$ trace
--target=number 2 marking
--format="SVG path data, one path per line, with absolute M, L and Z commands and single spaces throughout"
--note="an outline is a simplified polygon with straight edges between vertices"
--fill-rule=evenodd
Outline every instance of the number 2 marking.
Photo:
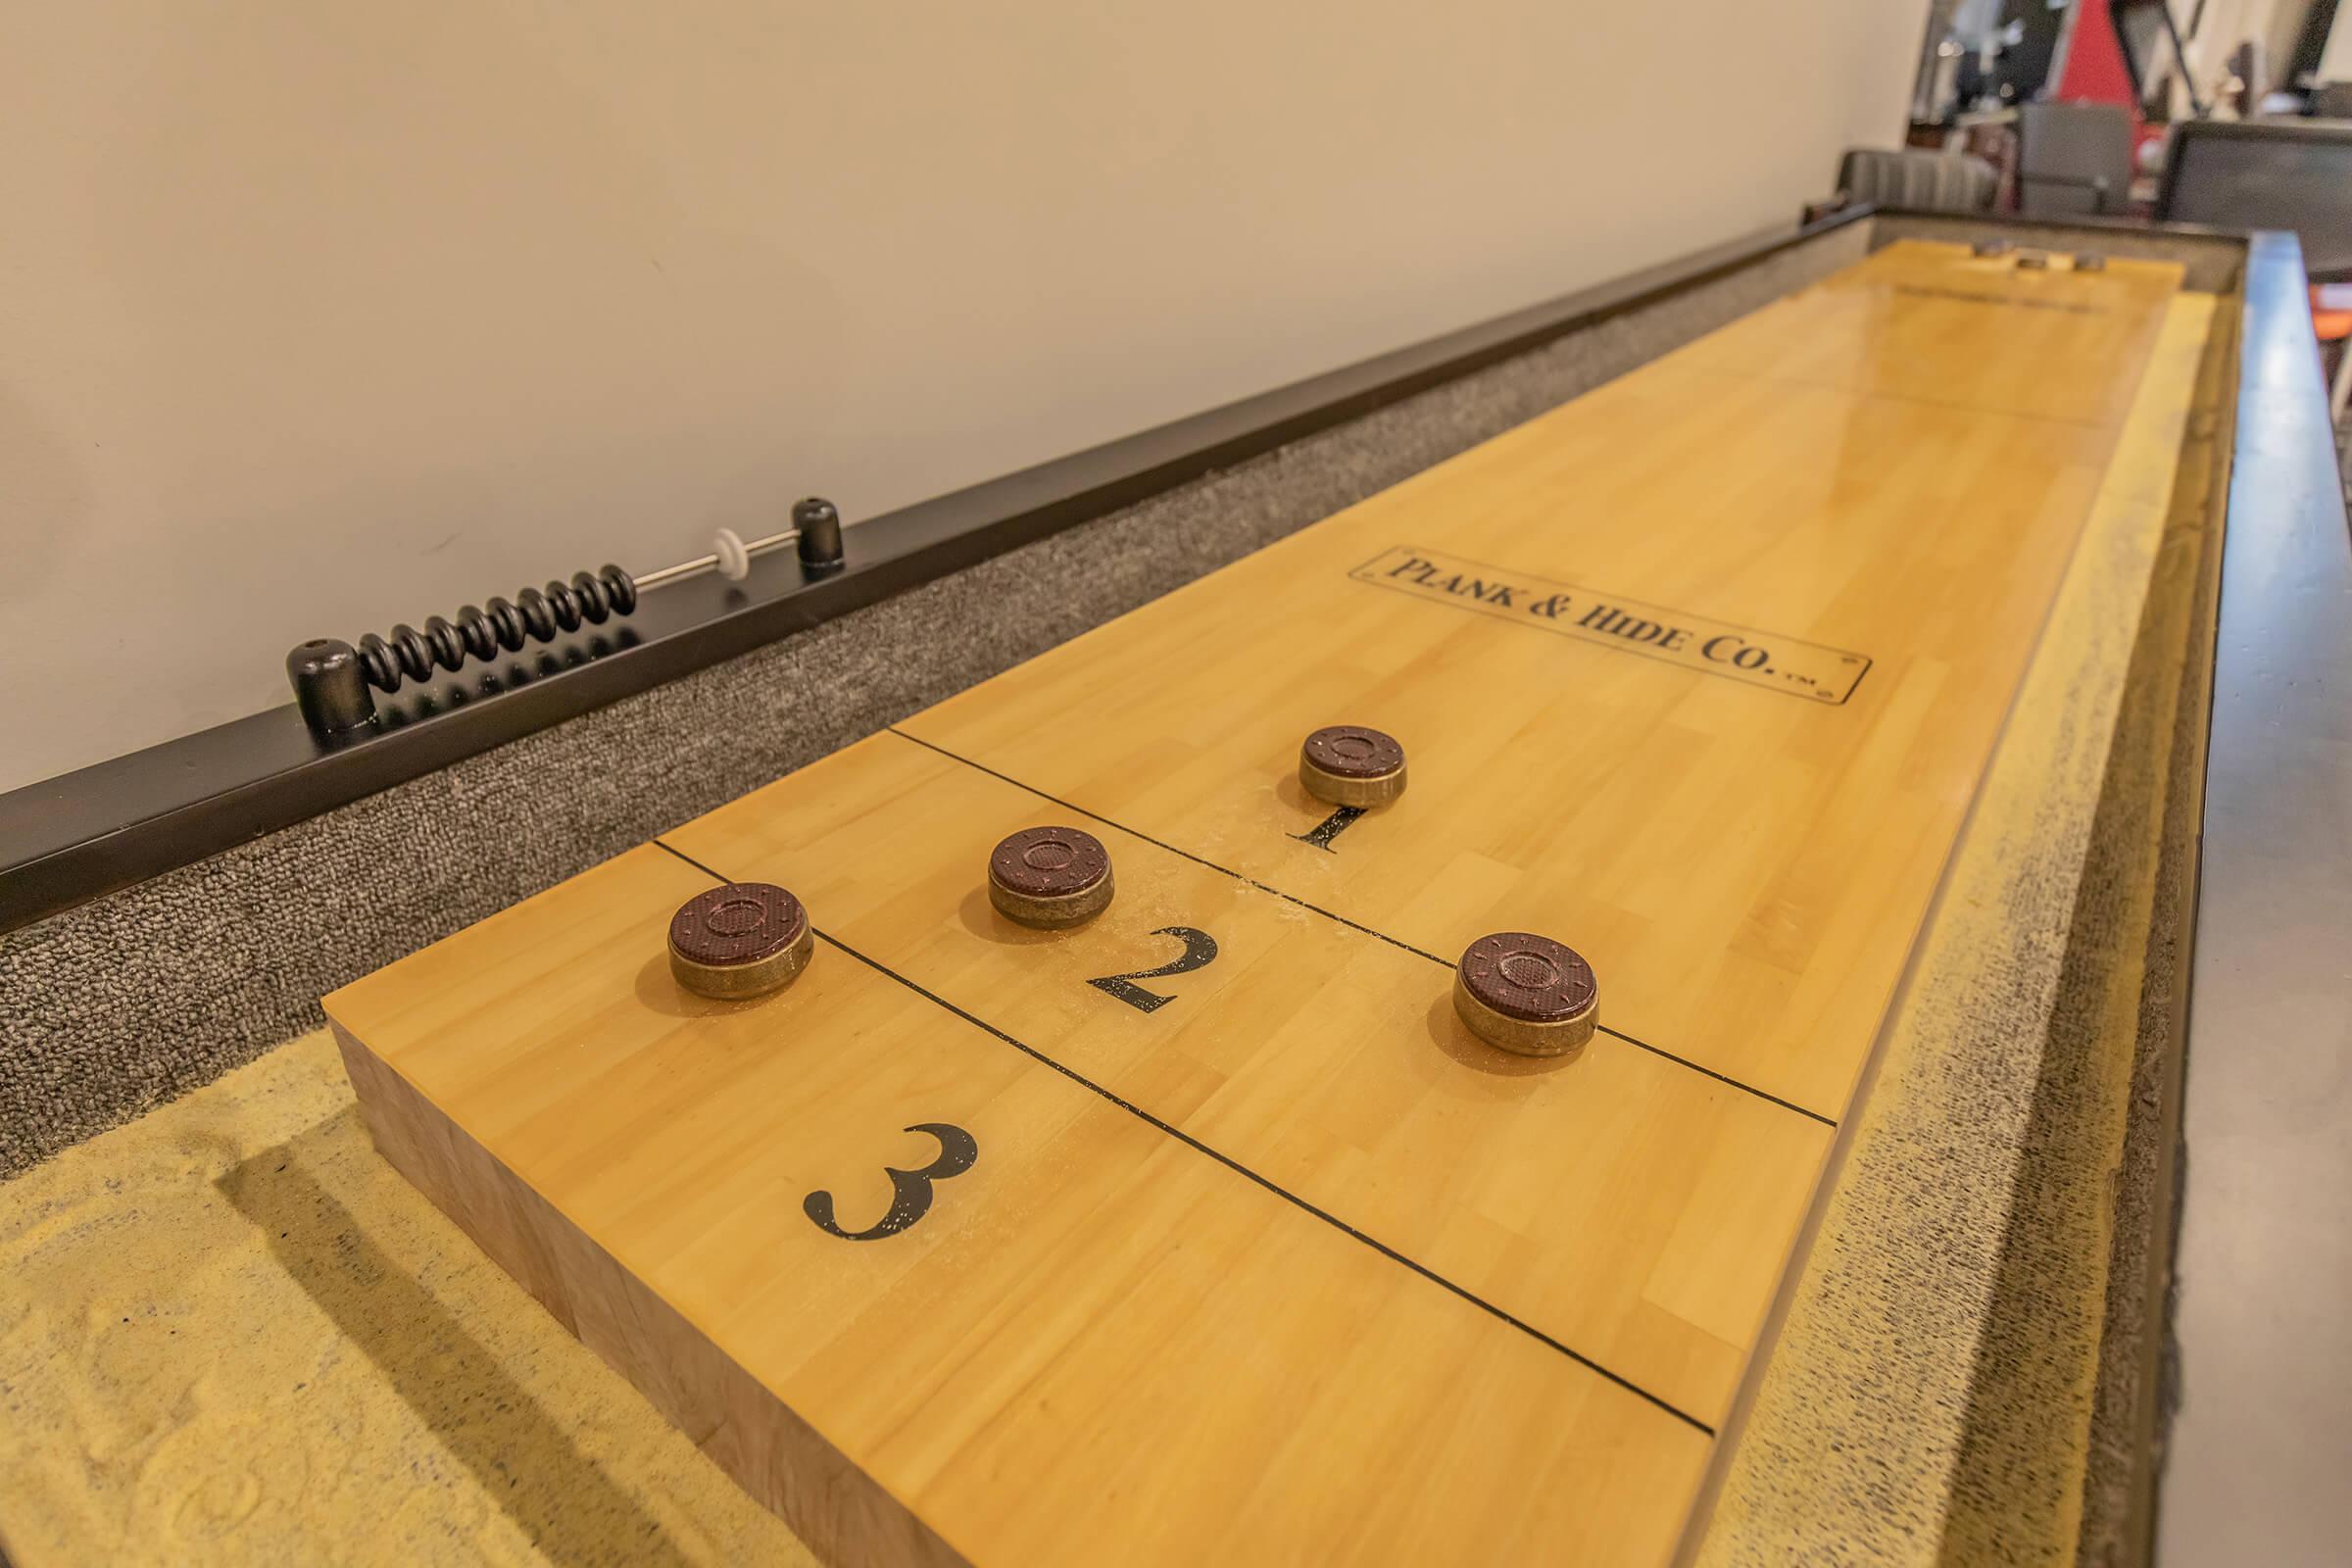
M 864 1231 L 852 1232 L 842 1229 L 836 1220 L 833 1196 L 826 1190 L 811 1191 L 804 1200 L 804 1211 L 814 1224 L 835 1237 L 852 1241 L 873 1241 L 903 1232 L 924 1217 L 933 1202 L 935 1182 L 947 1180 L 971 1168 L 978 1156 L 978 1143 L 968 1132 L 950 1123 L 921 1123 L 904 1130 L 930 1134 L 940 1144 L 940 1156 L 928 1165 L 913 1172 L 886 1166 L 893 1188 L 893 1200 L 883 1219 Z
M 1152 992 L 1131 983 L 1138 980 L 1172 976 L 1197 971 L 1212 961 L 1218 955 L 1217 942 L 1205 932 L 1188 926 L 1170 926 L 1151 934 L 1175 936 L 1184 943 L 1185 951 L 1179 958 L 1158 967 L 1088 980 L 1088 984 L 1148 1014 L 1176 999 Z

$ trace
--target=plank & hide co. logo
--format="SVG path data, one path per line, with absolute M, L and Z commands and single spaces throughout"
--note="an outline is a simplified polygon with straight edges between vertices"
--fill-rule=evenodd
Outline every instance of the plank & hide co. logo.
M 1397 546 L 1349 572 L 1352 579 L 1573 638 L 1680 664 L 1688 668 L 1821 702 L 1843 704 L 1872 663 L 1862 655 L 1648 604 L 1637 600 L 1413 547 Z

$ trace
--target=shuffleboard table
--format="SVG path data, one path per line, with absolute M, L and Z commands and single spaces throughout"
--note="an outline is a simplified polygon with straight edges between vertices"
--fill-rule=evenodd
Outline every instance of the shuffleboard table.
M 734 1476 L 832 1558 L 855 1562 L 1665 1561 L 1683 1536 L 1945 867 L 2078 544 L 2132 499 L 2132 458 L 2180 439 L 2214 310 L 2177 264 L 1902 241 L 1393 488 L 333 993 L 324 1005 L 382 1153 Z M 1562 1057 L 1524 1056 L 1482 1042 L 1451 1005 L 1456 956 L 1493 931 L 1546 933 L 1587 956 L 1598 980 L 1599 1033 Z M 674 979 L 663 937 L 682 902 L 739 882 L 785 886 L 806 906 L 817 951 L 787 989 L 750 1000 L 708 1000 Z M 986 860 L 1005 834 L 1058 824 L 1099 837 L 1117 877 L 1109 907 L 1077 929 L 1033 930 L 991 906 Z M 1410 787 L 1381 808 L 1333 807 L 1300 788 L 1301 738 L 1338 722 L 1376 726 L 1404 746 Z
M 1668 1563 L 2329 1560 L 2333 1455 L 2352 1440 L 2338 1306 L 2352 1252 L 2340 1216 L 2352 808 L 2352 549 L 2292 236 L 1857 209 L 1736 242 L 880 516 L 778 498 L 792 530 L 634 577 L 617 566 L 288 661 L 301 702 L 0 796 L 1 1551 L 13 1561 L 1269 1562 Z

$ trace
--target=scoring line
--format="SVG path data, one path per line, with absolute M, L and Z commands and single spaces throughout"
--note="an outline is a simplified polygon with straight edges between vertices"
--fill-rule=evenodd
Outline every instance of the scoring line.
M 831 933 L 811 927 L 815 936 L 835 949 L 1061 1075 L 1139 1119 L 1511 1327 L 1558 1352 L 1712 1439 L 1716 1428 L 1670 1401 L 1356 1227 L 1093 1079 L 853 947 Z M 651 843 L 723 885 L 735 880 L 655 837 Z
M 1456 967 L 1452 961 L 1424 949 L 1159 839 L 891 725 L 886 732 L 961 764 L 1257 890 L 1450 970 Z M 1829 1127 L 1837 1127 L 1836 1119 L 1602 1023 L 1597 1030 L 1623 1043 Z

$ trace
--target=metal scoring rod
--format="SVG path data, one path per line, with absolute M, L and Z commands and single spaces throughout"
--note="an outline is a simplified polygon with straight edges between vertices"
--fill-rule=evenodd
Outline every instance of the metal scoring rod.
M 752 560 L 800 538 L 802 530 L 797 526 L 745 543 L 733 529 L 720 527 L 713 536 L 713 553 L 635 577 L 636 586 L 641 592 L 714 570 L 729 581 L 741 581 L 748 577 Z
M 312 639 L 287 655 L 286 666 L 304 721 L 318 740 L 329 744 L 375 725 L 375 709 L 369 686 L 390 694 L 407 681 L 425 682 L 436 667 L 455 671 L 470 659 L 486 661 L 522 649 L 527 640 L 548 643 L 582 626 L 632 613 L 643 592 L 713 571 L 730 581 L 744 581 L 754 559 L 794 542 L 804 568 L 820 575 L 844 564 L 843 524 L 833 504 L 812 496 L 794 505 L 791 528 L 748 542 L 727 527 L 716 530 L 711 553 L 636 577 L 613 564 L 517 593 L 514 601 L 494 596 L 485 609 L 468 604 L 453 618 L 429 616 L 422 631 L 403 623 L 386 636 L 368 632 L 356 647 L 337 639 Z

